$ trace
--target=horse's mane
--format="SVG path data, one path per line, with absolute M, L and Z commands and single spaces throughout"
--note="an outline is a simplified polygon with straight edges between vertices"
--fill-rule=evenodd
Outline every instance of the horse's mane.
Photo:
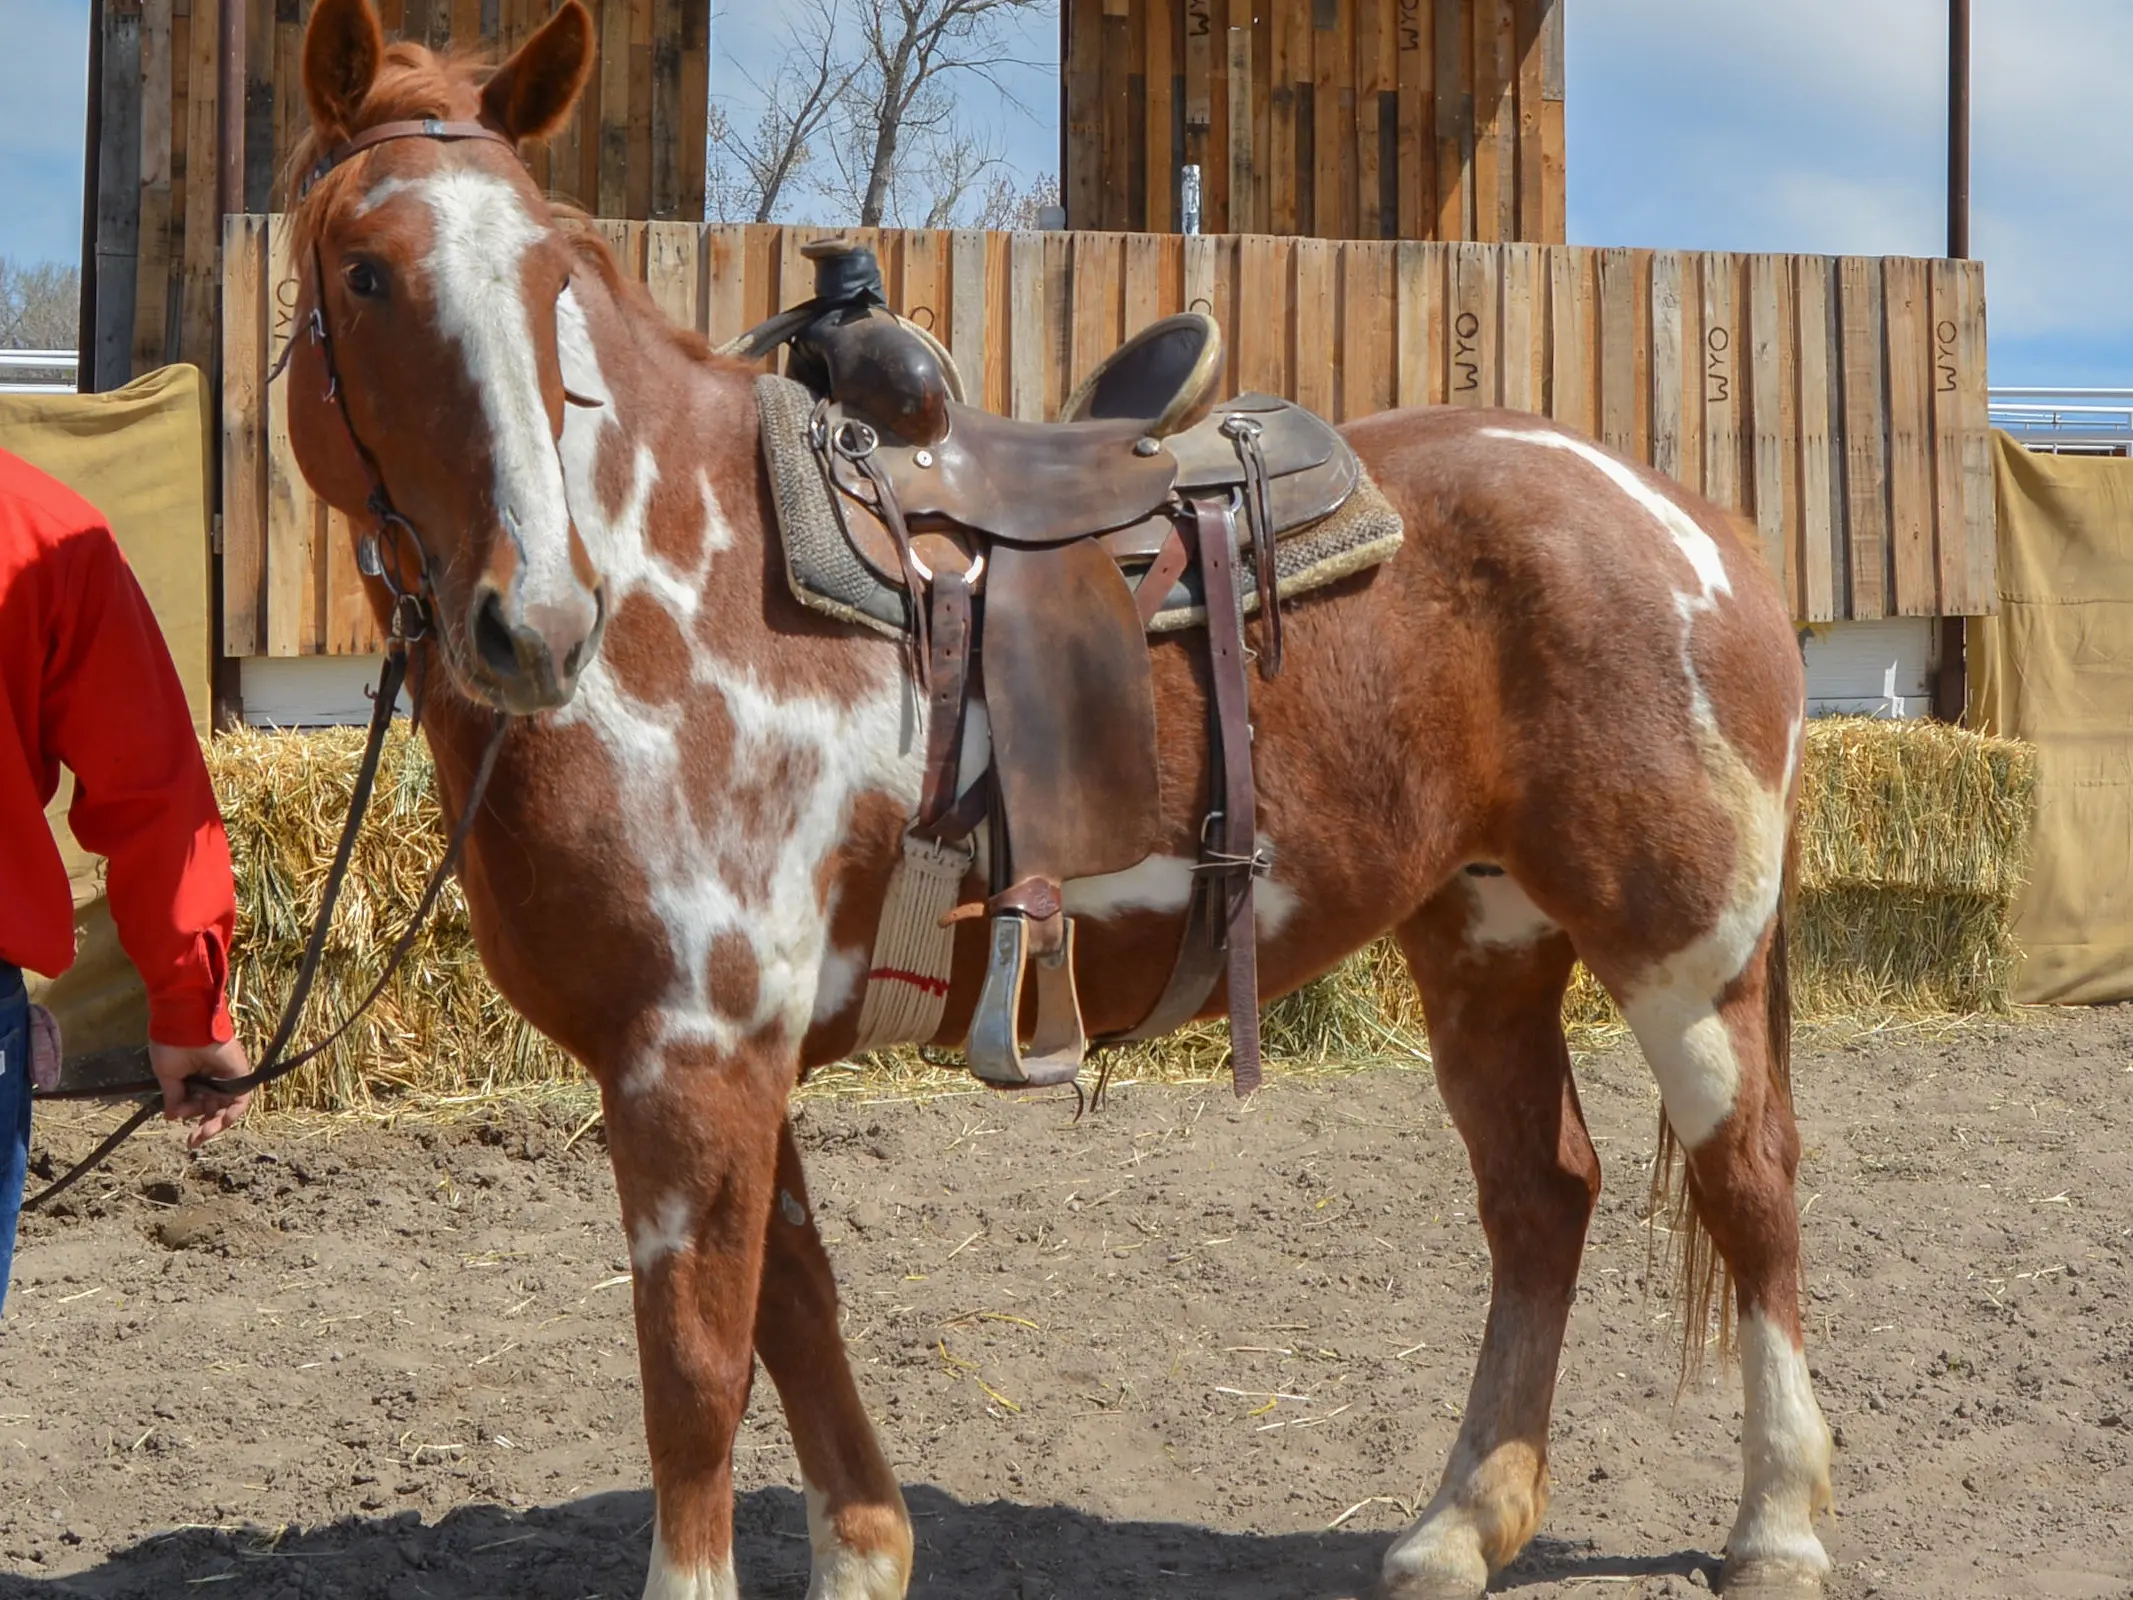
M 400 120 L 475 118 L 480 90 L 494 72 L 497 64 L 478 49 L 440 52 L 407 40 L 387 44 L 380 68 L 350 131 L 358 132 L 381 123 Z M 551 194 L 544 196 L 557 228 L 564 234 L 575 258 L 595 271 L 611 295 L 632 313 L 632 325 L 654 329 L 671 347 L 692 360 L 740 371 L 745 365 L 718 355 L 701 333 L 678 326 L 661 311 L 645 286 L 626 274 L 589 214 L 570 200 Z M 299 259 L 313 247 L 320 226 L 348 178 L 347 167 L 330 172 L 305 196 L 301 184 L 327 149 L 315 128 L 306 126 L 282 173 L 292 258 Z

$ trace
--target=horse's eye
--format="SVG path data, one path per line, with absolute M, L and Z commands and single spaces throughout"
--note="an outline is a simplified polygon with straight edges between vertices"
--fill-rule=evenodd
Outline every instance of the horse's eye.
M 383 275 L 370 263 L 360 260 L 348 262 L 344 269 L 344 278 L 351 292 L 359 297 L 369 299 L 382 298 L 384 291 Z

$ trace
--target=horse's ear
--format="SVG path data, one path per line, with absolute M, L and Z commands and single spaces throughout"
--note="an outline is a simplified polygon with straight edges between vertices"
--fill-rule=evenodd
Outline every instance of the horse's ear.
M 317 0 L 304 38 L 303 79 L 314 128 L 320 140 L 330 144 L 346 136 L 378 72 L 384 49 L 382 30 L 368 0 Z
M 592 19 L 581 0 L 565 0 L 552 17 L 496 71 L 482 91 L 483 119 L 516 141 L 543 138 L 565 121 L 590 75 L 594 56 Z

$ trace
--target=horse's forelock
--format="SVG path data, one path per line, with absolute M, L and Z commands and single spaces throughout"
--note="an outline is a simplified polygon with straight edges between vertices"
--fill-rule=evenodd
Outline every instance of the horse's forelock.
M 382 123 L 405 120 L 475 118 L 480 90 L 496 70 L 497 63 L 479 48 L 440 51 L 403 39 L 388 44 L 376 78 L 349 130 L 350 136 Z M 308 126 L 295 144 L 283 172 L 286 214 L 296 252 L 309 248 L 325 218 L 348 198 L 349 169 L 342 168 L 326 175 L 308 194 L 302 194 L 304 180 L 328 148 L 315 127 Z

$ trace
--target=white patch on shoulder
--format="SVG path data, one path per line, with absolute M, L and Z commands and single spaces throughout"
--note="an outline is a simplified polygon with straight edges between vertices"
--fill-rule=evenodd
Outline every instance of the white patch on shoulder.
M 643 1600 L 739 1600 L 740 1594 L 730 1553 L 718 1564 L 683 1567 L 669 1556 L 655 1518 L 654 1537 Z
M 1743 1388 L 1743 1490 L 1737 1518 L 1727 1544 L 1728 1569 L 1749 1566 L 1786 1573 L 1826 1574 L 1832 1565 L 1813 1527 L 1814 1516 L 1830 1503 L 1831 1436 L 1814 1395 L 1803 1351 L 1760 1309 L 1743 1318 L 1740 1331 L 1740 1359 Z
M 867 969 L 868 953 L 861 949 L 832 947 L 825 950 L 816 980 L 814 1004 L 809 1026 L 821 1025 L 837 1016 L 857 999 L 861 981 Z
M 520 266 L 525 254 L 546 232 L 514 186 L 490 173 L 467 167 L 447 167 L 409 183 L 431 212 L 434 225 L 428 268 L 440 329 L 458 346 L 488 427 L 495 474 L 491 490 L 494 509 L 520 549 L 520 592 L 527 597 L 575 595 L 579 587 L 570 556 L 570 517 L 563 472 L 543 398 Z
M 671 615 L 688 647 L 692 692 L 716 694 L 733 729 L 732 763 L 737 775 L 770 768 L 789 755 L 816 775 L 779 799 L 787 817 L 767 830 L 743 808 L 689 804 L 680 767 L 684 705 L 650 705 L 627 694 L 603 657 L 596 657 L 555 722 L 591 726 L 618 770 L 622 829 L 644 869 L 652 909 L 665 930 L 676 977 L 659 1006 L 654 1044 L 629 1065 L 623 1091 L 645 1093 L 665 1082 L 664 1047 L 681 1042 L 725 1051 L 776 1023 L 795 1049 L 834 988 L 857 985 L 828 939 L 829 913 L 819 894 L 819 868 L 844 837 L 858 797 L 883 792 L 909 809 L 917 803 L 922 755 L 905 714 L 905 695 L 892 650 L 852 645 L 857 680 L 850 702 L 782 692 L 765 683 L 751 663 L 722 657 L 696 626 L 711 597 L 713 562 L 736 545 L 736 534 L 707 476 L 691 462 L 704 524 L 699 551 L 686 568 L 652 549 L 648 522 L 662 464 L 623 414 L 627 396 L 594 409 L 568 407 L 561 453 L 572 509 L 590 555 L 608 583 L 610 615 L 640 591 Z M 725 1018 L 711 1003 L 707 988 L 709 949 L 727 933 L 748 939 L 759 973 L 756 1014 L 746 1019 Z M 569 369 L 607 395 L 594 326 L 572 292 L 558 334 L 575 349 Z M 602 451 L 620 451 L 628 469 L 621 505 L 606 505 L 597 487 Z
M 885 1552 L 858 1552 L 844 1542 L 826 1509 L 825 1496 L 803 1475 L 803 1488 L 811 1548 L 811 1575 L 806 1600 L 903 1600 L 906 1581 L 897 1561 Z
M 1528 946 L 1560 929 L 1509 875 L 1478 876 L 1461 873 L 1472 906 L 1465 936 L 1470 945 L 1487 949 L 1516 949 Z
M 1610 455 L 1594 443 L 1567 432 L 1540 428 L 1522 429 L 1488 427 L 1480 430 L 1482 436 L 1562 450 L 1586 460 L 1655 518 L 1672 539 L 1693 570 L 1706 606 L 1718 595 L 1731 593 L 1731 585 L 1718 544 L 1687 510 L 1647 480 L 1636 469 Z
M 693 1243 L 693 1209 L 686 1195 L 674 1191 L 661 1200 L 652 1215 L 640 1219 L 631 1230 L 631 1260 L 636 1273 L 645 1274 L 667 1257 L 691 1247 Z

